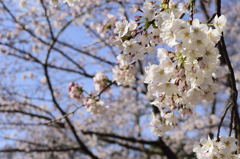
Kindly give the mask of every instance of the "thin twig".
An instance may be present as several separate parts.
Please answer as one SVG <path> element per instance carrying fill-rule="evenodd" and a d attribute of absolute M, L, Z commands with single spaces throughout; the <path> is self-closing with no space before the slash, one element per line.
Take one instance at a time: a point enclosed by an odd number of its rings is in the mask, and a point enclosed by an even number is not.
<path fill-rule="evenodd" d="M 220 135 L 219 137 L 220 133 L 220 130 L 225 117 L 229 109 L 229 107 L 230 109 L 233 103 L 231 102 L 230 102 L 225 110 L 223 115 L 218 126 L 217 139 L 219 142 L 220 140 Z"/>

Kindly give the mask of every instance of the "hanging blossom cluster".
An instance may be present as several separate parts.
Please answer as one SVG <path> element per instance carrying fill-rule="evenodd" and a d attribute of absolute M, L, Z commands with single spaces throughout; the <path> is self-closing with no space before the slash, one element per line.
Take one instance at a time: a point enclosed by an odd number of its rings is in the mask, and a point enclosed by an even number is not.
<path fill-rule="evenodd" d="M 101 100 L 99 98 L 98 94 L 94 93 L 92 94 L 84 95 L 83 87 L 74 82 L 71 82 L 69 85 L 68 89 L 69 95 L 72 98 L 83 103 L 83 105 L 87 110 L 93 114 L 100 114 L 106 111 L 106 107 L 104 102 Z M 108 77 L 101 72 L 97 72 L 93 79 L 94 83 L 95 90 L 98 92 L 100 92 L 106 88 L 107 88 L 107 86 L 109 81 Z"/>
<path fill-rule="evenodd" d="M 122 50 L 121 54 L 117 56 L 118 64 L 113 70 L 113 76 L 115 81 L 120 85 L 130 85 L 135 82 L 137 62 L 143 59 L 145 54 L 157 52 L 159 64 L 151 64 L 145 68 L 146 77 L 144 82 L 148 85 L 148 93 L 155 100 L 151 103 L 159 108 L 160 114 L 154 116 L 152 123 L 154 131 L 157 135 L 161 135 L 175 126 L 177 118 L 176 112 L 183 114 L 192 112 L 192 108 L 197 104 L 212 101 L 216 90 L 215 82 L 216 76 L 216 71 L 219 65 L 219 53 L 216 44 L 220 39 L 221 35 L 225 28 L 226 20 L 225 16 L 216 16 L 211 24 L 200 22 L 199 19 L 191 18 L 189 21 L 182 18 L 190 15 L 184 4 L 164 3 L 146 1 L 142 9 L 143 16 L 137 16 L 135 21 L 129 22 L 125 20 L 117 22 L 114 32 L 116 34 L 114 44 L 118 46 Z M 163 48 L 159 48 L 159 44 L 166 44 L 170 51 Z"/>
<path fill-rule="evenodd" d="M 153 118 L 151 124 L 153 133 L 157 134 L 158 135 L 163 135 L 164 133 L 165 132 L 171 130 L 171 127 L 176 125 L 177 121 L 175 117 L 173 112 L 167 112 L 169 113 L 161 112 L 159 113 L 161 114 L 153 114 Z"/>
<path fill-rule="evenodd" d="M 68 90 L 69 94 L 70 97 L 74 99 L 79 100 L 82 98 L 83 90 L 83 88 L 76 83 L 72 82 L 69 84 Z"/>
<path fill-rule="evenodd" d="M 220 137 L 220 141 L 218 141 L 215 139 L 209 139 L 211 138 L 201 140 L 199 145 L 196 145 L 193 150 L 196 154 L 198 159 L 240 159 L 240 154 L 235 154 L 235 153 L 237 150 L 237 140 L 233 137 Z"/>
<path fill-rule="evenodd" d="M 116 26 L 114 32 L 118 35 L 116 41 L 115 39 L 114 44 L 117 44 L 123 51 L 123 53 L 117 56 L 117 60 L 119 61 L 119 65 L 117 67 L 113 68 L 113 78 L 117 83 L 119 85 L 133 85 L 135 81 L 136 68 L 133 65 L 129 64 L 137 60 L 142 57 L 143 57 L 143 52 L 141 51 L 140 53 L 141 47 L 141 45 L 134 39 L 125 40 L 130 37 L 131 37 L 131 34 L 134 34 L 136 29 L 138 25 L 134 20 L 129 23 L 125 20 L 122 22 L 117 21 Z"/>
<path fill-rule="evenodd" d="M 97 72 L 93 79 L 94 83 L 95 90 L 100 92 L 100 91 L 104 90 L 107 86 L 109 80 L 107 76 L 103 74 L 105 73 L 102 72 Z"/>

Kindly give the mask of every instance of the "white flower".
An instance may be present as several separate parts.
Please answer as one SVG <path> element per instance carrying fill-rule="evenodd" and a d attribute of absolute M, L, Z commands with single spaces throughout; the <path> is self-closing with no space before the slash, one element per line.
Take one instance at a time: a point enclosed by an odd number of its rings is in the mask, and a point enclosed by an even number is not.
<path fill-rule="evenodd" d="M 176 125 L 177 121 L 175 116 L 173 112 L 165 113 L 162 111 L 161 112 L 161 116 L 166 120 L 165 123 L 167 125 Z"/>
<path fill-rule="evenodd" d="M 69 6 L 73 6 L 75 4 L 73 3 L 77 1 L 75 0 L 63 0 L 63 2 L 68 4 Z"/>
<path fill-rule="evenodd" d="M 124 19 L 121 23 L 120 21 L 116 22 L 116 26 L 115 24 L 116 27 L 114 31 L 116 33 L 121 37 L 123 37 L 128 31 L 128 22 L 125 20 Z"/>
<path fill-rule="evenodd" d="M 128 25 L 129 30 L 132 31 L 136 29 L 138 25 L 137 24 L 135 21 L 130 21 Z"/>
<path fill-rule="evenodd" d="M 146 34 L 141 34 L 139 37 L 140 41 L 142 46 L 147 46 L 150 42 L 150 37 Z"/>
<path fill-rule="evenodd" d="M 207 35 L 210 41 L 211 41 L 215 44 L 219 41 L 221 36 L 221 31 L 220 33 L 218 29 L 214 29 L 210 28 L 209 29 L 207 33 Z"/>
<path fill-rule="evenodd" d="M 199 64 L 200 68 L 204 70 L 207 73 L 211 74 L 216 71 L 217 67 L 219 64 L 219 58 L 220 54 L 219 56 L 218 51 L 215 47 L 209 46 L 205 47 L 205 48 L 203 52 L 203 55 L 202 59 L 199 60 Z"/>
<path fill-rule="evenodd" d="M 190 26 L 189 28 L 183 29 L 182 29 L 177 32 L 176 32 L 175 36 L 176 34 L 176 40 L 181 40 L 186 47 L 187 44 L 188 46 L 191 39 L 190 38 L 191 33 L 190 35 Z"/>
<path fill-rule="evenodd" d="M 177 94 L 178 92 L 178 87 L 174 84 L 170 82 L 165 82 L 167 83 L 160 84 L 159 83 L 158 88 L 162 93 L 163 91 L 166 95 L 171 96 L 174 94 Z"/>
<path fill-rule="evenodd" d="M 141 59 L 142 59 L 144 54 L 143 55 L 143 50 L 141 46 L 135 39 L 130 39 L 132 40 L 128 40 L 123 43 L 123 53 L 128 55 L 132 60 L 131 62 Z"/>
<path fill-rule="evenodd" d="M 208 43 L 208 40 L 204 40 L 207 38 L 203 38 L 200 36 L 198 37 L 197 35 L 196 37 L 191 39 L 191 42 L 190 42 L 188 47 L 192 49 L 192 50 L 196 49 L 194 50 L 199 50 L 200 51 L 205 48 Z"/>
<path fill-rule="evenodd" d="M 118 61 L 120 67 L 126 67 L 130 64 L 128 63 L 131 63 L 131 59 L 132 60 L 130 55 L 126 54 L 119 54 L 116 58 Z"/>
<path fill-rule="evenodd" d="M 152 123 L 151 121 L 151 126 L 153 133 L 159 136 L 162 136 L 165 132 L 170 130 L 172 126 L 171 125 L 167 125 L 165 122 L 165 118 L 164 120 L 158 113 L 158 115 L 154 115 L 153 113 Z"/>
<path fill-rule="evenodd" d="M 210 139 L 209 136 L 207 140 L 205 139 L 201 139 L 200 141 L 200 145 L 196 145 L 193 150 L 193 153 L 194 151 L 197 155 L 197 158 L 200 159 L 213 159 L 210 157 L 216 156 L 217 158 L 217 145 L 215 141 Z"/>
<path fill-rule="evenodd" d="M 164 32 L 160 33 L 160 36 L 165 43 L 172 47 L 173 46 L 179 43 L 176 42 L 176 38 L 174 32 L 169 30 L 170 31 L 165 30 L 167 31 L 162 31 Z"/>
<path fill-rule="evenodd" d="M 155 12 L 153 8 L 153 4 L 151 2 L 147 2 L 147 0 L 144 4 L 143 9 L 142 8 L 145 17 L 150 21 L 152 21 L 154 17 L 154 14 Z"/>
<path fill-rule="evenodd" d="M 109 80 L 108 81 L 108 77 L 101 72 L 97 72 L 93 79 L 94 83 L 95 90 L 100 91 L 101 91 L 106 88 Z"/>
<path fill-rule="evenodd" d="M 188 34 L 187 34 L 188 32 L 190 36 L 190 25 L 185 21 L 181 19 L 175 19 L 173 22 L 173 24 L 172 29 L 175 35 L 176 35 L 176 38 L 177 40 L 188 41 L 184 38 L 188 37 L 189 38 Z"/>
<path fill-rule="evenodd" d="M 164 68 L 165 72 L 170 73 L 172 73 L 174 69 L 173 63 L 170 58 L 170 53 L 165 49 L 160 48 L 157 50 L 157 54 L 160 60 L 160 67 Z"/>
<path fill-rule="evenodd" d="M 83 105 L 87 108 L 87 110 L 93 114 L 98 114 L 102 113 L 106 111 L 106 107 L 104 105 L 106 104 L 102 101 L 97 99 L 93 96 L 91 96 L 87 98 L 83 101 Z"/>
<path fill-rule="evenodd" d="M 71 98 L 79 100 L 81 99 L 83 91 L 83 88 L 76 83 L 75 82 L 71 82 L 69 85 L 68 89 L 69 95 Z"/>
<path fill-rule="evenodd" d="M 233 153 L 237 150 L 236 139 L 232 137 L 220 137 L 220 141 L 218 141 L 215 139 L 210 139 L 208 136 L 208 139 L 201 139 L 199 145 L 195 145 L 193 151 L 194 152 L 196 153 L 198 159 L 235 159 L 239 158 L 239 154 L 237 155 L 236 155 Z"/>
<path fill-rule="evenodd" d="M 208 28 L 206 24 L 200 24 L 200 23 L 198 19 L 194 19 L 191 26 L 190 27 L 190 43 L 186 45 L 184 45 L 192 49 L 201 50 L 206 46 L 209 42 L 207 38 L 207 34 Z"/>
<path fill-rule="evenodd" d="M 203 53 L 199 50 L 197 50 L 193 48 L 189 49 L 191 48 L 187 49 L 186 51 L 183 51 L 184 54 L 188 56 L 188 57 L 189 62 L 193 61 L 192 60 L 193 59 L 196 59 L 203 56 Z M 191 43 L 188 44 L 191 45 Z M 191 59 L 190 61 L 189 59 Z"/>
<path fill-rule="evenodd" d="M 149 31 L 148 36 L 150 40 L 150 43 L 152 46 L 156 46 L 154 45 L 160 43 L 161 39 L 160 41 L 160 35 L 159 37 L 160 34 L 160 30 L 152 27 L 153 26 L 149 27 L 148 31 L 148 33 Z"/>
<path fill-rule="evenodd" d="M 225 30 L 227 20 L 225 16 L 223 15 L 222 15 L 219 17 L 216 15 L 214 19 L 213 23 L 215 27 L 215 28 L 219 30 L 219 32 L 221 32 Z"/>
<path fill-rule="evenodd" d="M 208 30 L 208 26 L 205 24 L 201 24 L 199 20 L 197 19 L 193 19 L 193 21 L 191 27 L 191 32 L 193 35 L 194 36 L 199 36 L 203 37 L 201 36 L 205 37 L 205 35 L 201 33 L 206 33 Z"/>
<path fill-rule="evenodd" d="M 193 87 L 195 88 L 192 88 L 187 92 L 186 97 L 186 101 L 188 101 L 189 105 L 192 105 L 193 106 L 201 103 L 203 95 L 204 95 L 204 92 L 198 88 L 197 87 Z"/>
<path fill-rule="evenodd" d="M 170 74 L 166 72 L 165 72 L 164 68 L 163 68 L 158 65 L 150 65 L 150 66 L 146 68 L 146 75 L 144 83 L 145 81 L 145 83 L 158 84 L 168 82 L 168 81 L 170 78 Z"/>
<path fill-rule="evenodd" d="M 173 16 L 171 16 L 171 18 L 164 21 L 161 27 L 161 31 L 160 36 L 165 43 L 172 47 L 173 46 L 179 43 L 176 42 L 176 37 L 174 31 L 174 29 L 172 29 L 173 25 Z"/>
<path fill-rule="evenodd" d="M 237 143 L 237 139 L 233 137 L 228 137 L 222 136 L 221 138 L 220 136 L 220 141 L 222 142 L 219 142 L 220 152 L 223 153 L 235 152 L 237 149 L 238 148 L 236 144 Z"/>
<path fill-rule="evenodd" d="M 158 14 L 154 17 L 155 21 L 155 25 L 157 26 L 161 26 L 161 25 L 163 22 L 164 21 L 162 17 L 162 14 Z"/>
<path fill-rule="evenodd" d="M 126 67 L 117 67 L 113 68 L 113 77 L 114 81 L 116 81 L 118 85 L 133 85 L 135 81 L 135 68 L 131 66 L 126 66 L 128 67 L 124 66 Z"/>

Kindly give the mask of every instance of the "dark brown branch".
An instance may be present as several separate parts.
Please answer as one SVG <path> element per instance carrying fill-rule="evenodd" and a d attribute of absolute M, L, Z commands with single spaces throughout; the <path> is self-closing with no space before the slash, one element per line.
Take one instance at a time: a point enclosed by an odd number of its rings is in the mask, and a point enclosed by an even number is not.
<path fill-rule="evenodd" d="M 44 0 L 40 0 L 42 8 L 43 8 L 45 17 L 47 22 L 51 37 L 52 38 L 54 38 L 55 37 L 53 31 L 53 30 L 49 17 L 47 8 L 44 3 Z"/>
<path fill-rule="evenodd" d="M 8 13 L 15 23 L 19 24 L 22 28 L 24 30 L 30 35 L 34 38 L 40 42 L 45 45 L 49 46 L 52 45 L 48 43 L 48 42 L 43 39 L 39 37 L 31 30 L 27 28 L 24 24 L 17 20 L 17 19 L 14 15 L 5 4 L 2 0 L 0 0 L 0 2 L 2 5 L 4 10 Z M 102 58 L 92 54 L 86 51 L 84 51 L 80 49 L 76 48 L 73 46 L 69 44 L 64 42 L 60 42 L 57 37 L 61 36 L 59 35 L 65 30 L 60 30 L 56 37 L 55 38 L 59 44 L 60 44 L 76 51 L 79 53 L 83 54 L 90 57 L 102 62 L 110 65 L 114 65 L 114 63 Z M 53 46 L 53 48 L 52 49 L 58 52 L 65 57 L 69 58 L 67 59 L 71 58 L 69 57 L 65 54 L 58 48 Z M 82 68 L 75 62 L 74 63 L 78 68 Z M 81 14 L 84 15 L 84 14 L 85 13 Z M 73 60 L 70 61 L 73 62 Z"/>
<path fill-rule="evenodd" d="M 194 10 L 195 5 L 195 1 L 197 0 L 190 0 L 190 16 L 191 18 L 190 23 L 191 25 L 194 18 L 195 8 Z"/>
<path fill-rule="evenodd" d="M 109 139 L 105 138 L 101 138 L 102 141 L 107 142 L 113 144 L 117 144 L 128 149 L 131 149 L 137 151 L 143 152 L 149 154 L 149 153 L 154 154 L 161 154 L 161 152 L 151 150 L 146 148 L 134 146 L 129 144 L 119 142 L 119 141 Z"/>
<path fill-rule="evenodd" d="M 60 106 L 56 100 L 52 86 L 50 79 L 48 74 L 47 65 L 45 65 L 44 70 L 47 81 L 48 86 L 52 97 L 53 102 L 57 108 L 64 117 L 72 132 L 78 143 L 83 151 L 84 152 L 90 156 L 94 159 L 98 159 L 98 157 L 97 157 L 87 148 L 83 142 L 79 137 L 75 128 L 70 120 L 66 114 Z"/>
<path fill-rule="evenodd" d="M 116 63 L 107 60 L 101 57 L 99 57 L 90 53 L 87 51 L 85 51 L 75 47 L 72 45 L 62 41 L 59 41 L 58 39 L 57 43 L 58 43 L 73 50 L 77 52 L 93 58 L 104 63 L 114 66 L 115 64 Z"/>
<path fill-rule="evenodd" d="M 40 147 L 48 147 L 48 145 L 46 144 L 34 142 L 26 140 L 21 139 L 13 138 L 6 136 L 0 136 L 0 138 L 7 140 L 16 141 L 22 143 L 29 144 L 27 145 L 32 145 Z"/>
<path fill-rule="evenodd" d="M 29 57 L 24 56 L 20 56 L 16 54 L 12 53 L 7 53 L 7 55 L 14 56 L 21 59 L 32 62 L 35 62 L 41 65 L 44 65 L 42 61 L 41 61 L 30 53 L 24 50 L 18 48 L 10 44 L 6 43 L 4 43 L 0 42 L 0 45 L 6 46 L 18 52 L 19 53 L 23 54 L 28 56 Z M 75 73 L 82 75 L 88 78 L 93 78 L 94 76 L 90 74 L 89 74 L 86 72 L 80 71 L 82 72 L 68 68 L 60 67 L 62 66 L 57 66 L 52 64 L 48 64 L 48 67 L 51 68 L 64 71 Z M 65 57 L 70 60 L 72 60 L 67 56 Z M 61 54 L 64 55 L 64 54 L 65 53 Z M 76 63 L 73 61 L 72 61 L 72 62 Z"/>
<path fill-rule="evenodd" d="M 15 152 L 16 154 L 16 152 L 25 153 L 37 153 L 35 152 L 39 153 L 54 152 L 60 152 L 75 151 L 79 151 L 80 149 L 80 147 L 69 147 L 64 148 L 55 148 L 39 149 L 40 148 L 36 149 L 26 149 L 12 148 L 4 149 L 0 150 L 0 153 L 11 153 Z"/>
<path fill-rule="evenodd" d="M 93 154 L 83 142 L 78 135 L 76 130 L 74 126 L 66 114 L 66 113 L 61 107 L 57 101 L 55 97 L 54 92 L 52 85 L 52 84 L 48 71 L 48 60 L 50 56 L 50 55 L 55 43 L 57 42 L 57 39 L 53 38 L 51 44 L 49 47 L 46 57 L 45 62 L 43 66 L 45 76 L 47 80 L 47 84 L 51 95 L 52 99 L 53 102 L 56 107 L 64 117 L 67 123 L 77 142 L 81 148 L 81 150 L 92 158 L 94 159 L 98 159 L 98 157 Z"/>
<path fill-rule="evenodd" d="M 53 114 L 47 110 L 40 107 L 36 105 L 30 103 L 22 102 L 18 102 L 18 101 L 15 103 L 13 104 L 19 105 L 19 109 L 21 109 L 27 107 L 32 108 L 34 110 L 38 111 L 43 112 L 54 118 Z M 14 105 L 11 103 L 7 104 L 0 104 L 0 108 L 3 107 L 4 107 L 3 110 L 4 108 L 10 106 L 8 107 L 12 107 Z M 13 93 L 12 94 L 13 96 Z"/>
<path fill-rule="evenodd" d="M 28 112 L 20 110 L 0 110 L 0 113 L 17 113 L 25 115 L 32 117 L 39 118 L 40 119 L 44 119 L 48 121 L 51 121 L 52 119 L 46 116 L 41 115 Z"/>
<path fill-rule="evenodd" d="M 36 126 L 34 127 L 43 126 L 57 128 L 65 128 L 65 127 L 64 123 L 59 122 L 51 123 L 53 124 L 45 123 L 24 123 L 18 122 L 20 123 L 14 122 L 9 122 L 7 123 L 0 123 L 0 125 L 7 126 L 20 126 L 18 127 L 27 126 L 29 127 Z"/>
<path fill-rule="evenodd" d="M 215 4 L 216 8 L 217 14 L 219 16 L 221 16 L 221 0 L 215 0 L 216 6 Z"/>
<path fill-rule="evenodd" d="M 202 9 L 205 16 L 208 21 L 210 18 L 209 12 L 208 11 L 208 7 L 207 9 L 206 4 L 207 2 L 203 0 L 200 0 L 200 4 L 201 8 Z"/>
<path fill-rule="evenodd" d="M 235 136 L 240 142 L 240 121 L 237 102 L 238 93 L 236 85 L 236 81 L 233 68 L 228 54 L 227 49 L 224 38 L 224 35 L 222 34 L 220 41 L 218 44 L 219 51 L 222 57 L 223 57 L 225 62 L 228 67 L 229 73 L 229 81 L 231 89 L 231 94 L 230 96 L 231 100 L 230 104 L 231 103 L 234 110 L 234 118 L 235 132 Z M 221 0 L 216 0 L 216 5 L 217 15 L 220 16 L 221 16 Z M 218 133 L 218 138 L 219 136 L 219 131 Z"/>
<path fill-rule="evenodd" d="M 158 147 L 160 147 L 160 148 L 165 156 L 167 156 L 168 159 L 176 159 L 178 158 L 172 150 L 166 145 L 164 141 L 160 138 L 156 141 L 149 141 L 141 139 L 137 139 L 133 137 L 126 137 L 114 134 L 104 133 L 95 132 L 91 131 L 83 131 L 83 134 L 95 135 L 103 137 L 108 137 L 112 138 L 126 141 L 134 143 L 146 144 L 151 145 Z"/>

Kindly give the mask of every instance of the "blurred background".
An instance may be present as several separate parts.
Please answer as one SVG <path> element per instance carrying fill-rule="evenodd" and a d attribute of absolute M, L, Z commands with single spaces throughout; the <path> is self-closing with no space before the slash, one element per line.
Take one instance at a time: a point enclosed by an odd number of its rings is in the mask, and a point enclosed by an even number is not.
<path fill-rule="evenodd" d="M 76 82 L 82 86 L 86 95 L 94 93 L 93 77 L 99 71 L 104 72 L 112 81 L 112 69 L 117 64 L 116 56 L 120 53 L 120 49 L 112 45 L 113 27 L 118 19 L 133 19 L 138 9 L 142 7 L 144 0 L 79 0 L 74 7 L 60 1 L 57 6 L 52 6 L 48 0 L 0 0 L 0 114 L 0 159 L 81 159 L 94 158 L 91 153 L 103 159 L 129 159 L 134 158 L 145 159 L 166 159 L 165 151 L 172 151 L 180 158 L 193 159 L 192 147 L 202 137 L 215 136 L 219 120 L 228 102 L 230 89 L 227 76 L 223 76 L 218 82 L 219 88 L 213 103 L 196 106 L 195 114 L 184 118 L 175 129 L 163 137 L 157 137 L 151 131 L 150 126 L 152 107 L 142 91 L 144 87 L 141 83 L 144 75 L 136 74 L 139 78 L 134 87 L 120 87 L 113 84 L 110 90 L 102 94 L 101 98 L 109 109 L 108 114 L 93 115 L 87 111 L 81 103 L 69 97 L 67 88 L 70 82 Z M 237 84 L 239 89 L 240 69 L 239 45 L 240 37 L 240 0 L 222 0 L 222 12 L 227 18 L 227 29 L 224 35 L 228 52 L 234 67 Z M 208 21 L 216 11 L 215 0 L 196 0 L 196 17 L 204 21 Z M 149 62 L 155 62 L 156 55 L 148 55 L 141 67 L 147 66 Z M 223 124 L 224 128 L 221 134 L 226 135 L 228 130 L 230 118 L 228 113 L 227 118 Z M 226 66 L 222 63 L 222 69 L 227 71 Z M 177 0 L 173 2 L 188 2 L 183 0 Z"/>

